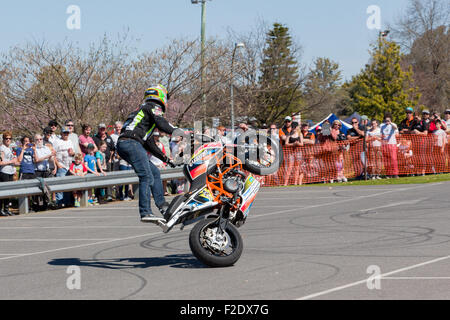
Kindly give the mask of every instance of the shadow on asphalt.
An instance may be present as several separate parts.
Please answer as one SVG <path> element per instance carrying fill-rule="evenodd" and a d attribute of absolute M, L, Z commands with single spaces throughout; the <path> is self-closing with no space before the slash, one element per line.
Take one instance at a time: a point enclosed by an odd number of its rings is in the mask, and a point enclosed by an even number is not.
<path fill-rule="evenodd" d="M 48 262 L 49 265 L 64 266 L 69 266 L 90 267 L 108 269 L 142 269 L 163 266 L 169 266 L 175 268 L 207 268 L 191 254 L 177 254 L 175 255 L 168 255 L 164 257 L 138 258 L 128 258 L 106 259 L 90 259 L 84 260 L 77 258 L 69 258 L 55 259 Z"/>

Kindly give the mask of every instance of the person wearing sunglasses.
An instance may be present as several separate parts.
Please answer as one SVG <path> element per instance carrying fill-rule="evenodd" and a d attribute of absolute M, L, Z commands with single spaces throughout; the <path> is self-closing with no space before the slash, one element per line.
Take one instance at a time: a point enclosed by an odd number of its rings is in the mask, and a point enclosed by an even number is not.
<path fill-rule="evenodd" d="M 74 145 L 74 150 L 75 154 L 80 153 L 81 153 L 81 150 L 79 144 L 79 140 L 78 136 L 75 132 L 75 124 L 73 120 L 69 119 L 65 121 L 65 127 L 69 129 L 69 140 L 72 141 L 73 147 Z"/>
<path fill-rule="evenodd" d="M 16 169 L 15 166 L 20 164 L 19 163 L 16 156 L 15 156 L 11 147 L 12 137 L 12 133 L 9 131 L 5 131 L 3 134 L 3 143 L 0 147 L 0 182 L 6 182 L 13 181 L 16 173 Z M 4 216 L 13 215 L 9 209 L 11 204 L 9 199 L 0 199 L 0 216 Z"/>
<path fill-rule="evenodd" d="M 399 132 L 402 134 L 408 134 L 413 133 L 414 128 L 418 125 L 418 121 L 417 120 L 414 116 L 414 109 L 411 107 L 407 107 L 405 110 L 406 114 L 406 118 L 402 120 L 399 126 Z"/>

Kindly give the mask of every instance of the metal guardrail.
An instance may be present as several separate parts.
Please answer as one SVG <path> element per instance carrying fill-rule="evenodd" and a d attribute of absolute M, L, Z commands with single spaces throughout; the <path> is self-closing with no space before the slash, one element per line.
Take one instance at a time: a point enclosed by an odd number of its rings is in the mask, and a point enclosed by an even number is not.
<path fill-rule="evenodd" d="M 84 192 L 81 200 L 81 206 L 84 207 L 88 206 L 88 190 L 95 188 L 103 188 L 122 185 L 133 184 L 138 184 L 139 180 L 134 170 L 127 170 L 123 171 L 108 172 L 106 176 L 87 175 L 82 177 L 78 176 L 70 176 L 46 178 L 43 180 L 51 193 L 73 191 L 77 190 Z M 44 194 L 40 187 L 40 181 L 37 179 L 31 179 L 29 180 L 22 180 L 10 182 L 4 182 L 0 183 L 0 199 L 9 198 L 19 198 L 19 213 L 29 213 L 28 197 Z M 161 180 L 167 180 L 176 179 L 184 177 L 182 168 L 173 168 L 161 170 Z"/>

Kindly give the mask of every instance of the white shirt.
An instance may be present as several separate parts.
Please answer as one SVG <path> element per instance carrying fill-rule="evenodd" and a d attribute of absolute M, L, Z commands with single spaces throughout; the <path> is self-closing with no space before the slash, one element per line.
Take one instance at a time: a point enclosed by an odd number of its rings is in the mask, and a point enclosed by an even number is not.
<path fill-rule="evenodd" d="M 447 135 L 445 131 L 441 129 L 434 131 L 433 133 L 436 137 L 437 138 L 435 142 L 435 146 L 441 147 L 445 145 L 447 142 Z"/>
<path fill-rule="evenodd" d="M 3 153 L 3 157 L 2 161 L 9 161 L 13 160 L 16 156 L 13 153 L 11 148 L 9 146 L 9 148 L 4 145 L 1 145 L 0 148 L 0 152 Z M 3 165 L 5 166 L 0 166 L 0 172 L 11 175 L 16 173 L 16 169 L 14 165 Z"/>
<path fill-rule="evenodd" d="M 51 149 L 44 145 L 40 147 L 38 146 L 36 146 L 36 154 L 37 158 L 40 158 L 45 157 L 49 155 L 51 155 Z M 39 171 L 47 171 L 49 168 L 49 160 L 47 159 L 40 162 L 36 163 L 35 164 L 35 169 Z"/>
<path fill-rule="evenodd" d="M 58 140 L 61 140 L 60 137 L 59 138 L 56 134 L 52 134 L 49 138 L 48 141 L 52 143 L 53 146 Z"/>
<path fill-rule="evenodd" d="M 77 153 L 81 153 L 81 148 L 80 150 L 78 135 L 75 133 L 70 133 L 69 136 L 69 140 L 73 142 L 72 143 L 74 147 L 74 152 Z"/>
<path fill-rule="evenodd" d="M 397 145 L 396 135 L 398 134 L 398 129 L 391 124 L 387 125 L 388 124 L 382 124 L 380 127 L 381 135 L 382 133 L 382 138 L 385 143 L 393 145 Z"/>
<path fill-rule="evenodd" d="M 367 131 L 367 135 L 370 137 L 377 137 L 381 139 L 381 130 L 378 126 L 375 130 Z M 375 147 L 380 147 L 381 145 L 381 141 L 379 140 L 373 140 L 372 142 L 372 146 Z"/>
<path fill-rule="evenodd" d="M 72 162 L 72 158 L 69 154 L 68 151 L 70 148 L 74 151 L 74 147 L 72 141 L 68 140 L 67 140 L 57 139 L 54 144 L 54 148 L 56 152 L 56 157 L 58 161 L 62 166 L 64 168 L 69 169 L 70 166 Z"/>

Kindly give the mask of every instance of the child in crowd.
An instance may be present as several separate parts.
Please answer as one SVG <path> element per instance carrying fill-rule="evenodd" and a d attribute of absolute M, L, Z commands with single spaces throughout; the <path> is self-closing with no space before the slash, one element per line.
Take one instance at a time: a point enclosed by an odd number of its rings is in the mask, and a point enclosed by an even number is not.
<path fill-rule="evenodd" d="M 95 154 L 95 147 L 94 145 L 90 143 L 87 147 L 87 153 L 84 158 L 84 163 L 87 169 L 88 173 L 98 176 L 100 175 L 97 171 L 96 159 Z M 88 192 L 89 196 L 88 202 L 92 205 L 97 203 L 93 196 L 92 195 L 92 191 L 90 188 Z"/>
<path fill-rule="evenodd" d="M 412 147 L 411 149 L 412 144 L 411 140 L 404 139 L 400 139 L 399 144 L 397 145 L 400 157 L 399 161 L 400 165 L 399 166 L 403 169 L 404 169 L 406 174 L 414 176 L 413 152 Z"/>
<path fill-rule="evenodd" d="M 74 158 L 74 160 L 70 166 L 69 170 L 70 174 L 77 176 L 82 176 L 86 175 L 88 171 L 86 167 L 83 162 L 83 157 L 81 153 L 77 153 Z M 80 203 L 82 194 L 82 191 L 73 191 L 74 200 L 75 207 L 80 207 Z"/>
<path fill-rule="evenodd" d="M 336 162 L 337 178 L 337 182 L 346 182 L 348 181 L 344 174 L 344 154 L 341 150 L 341 152 L 339 152 L 338 158 Z"/>
<path fill-rule="evenodd" d="M 98 146 L 98 150 L 95 154 L 97 171 L 100 174 L 98 175 L 102 175 L 106 176 L 106 174 L 107 166 L 105 153 L 107 148 L 107 144 L 105 141 L 101 140 Z M 105 188 L 100 188 L 96 189 L 96 196 L 100 203 L 104 202 L 104 200 L 106 192 Z"/>

